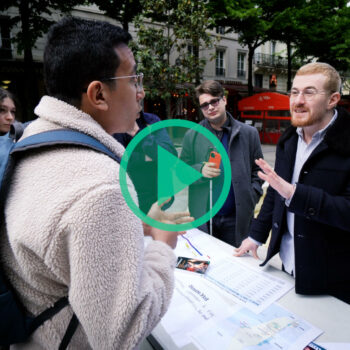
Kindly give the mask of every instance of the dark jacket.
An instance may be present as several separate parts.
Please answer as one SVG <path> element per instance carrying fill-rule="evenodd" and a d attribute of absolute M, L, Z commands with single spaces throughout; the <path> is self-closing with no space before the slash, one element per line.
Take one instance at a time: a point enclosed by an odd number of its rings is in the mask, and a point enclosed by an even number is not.
<path fill-rule="evenodd" d="M 348 295 L 350 302 L 350 114 L 342 109 L 338 109 L 338 117 L 327 131 L 323 141 L 316 148 L 302 167 L 296 190 L 289 207 L 285 207 L 285 201 L 276 191 L 269 187 L 259 215 L 252 225 L 250 236 L 258 241 L 265 242 L 271 228 L 272 234 L 266 259 L 262 265 L 266 264 L 280 249 L 281 238 L 286 229 L 286 211 L 289 210 L 295 214 L 295 232 L 294 236 L 296 281 L 295 288 L 297 293 L 306 294 L 317 294 Z M 295 161 L 298 137 L 295 127 L 290 126 L 281 137 L 277 146 L 276 153 L 275 172 L 290 183 L 292 177 Z"/>
<path fill-rule="evenodd" d="M 134 185 L 138 195 L 139 207 L 143 213 L 147 214 L 152 204 L 158 200 L 157 193 L 157 184 L 158 178 L 157 174 L 158 154 L 157 147 L 158 145 L 174 155 L 177 156 L 177 152 L 165 128 L 161 129 L 151 133 L 146 137 L 136 146 L 128 163 L 127 171 Z M 154 114 L 140 112 L 140 118 L 136 120 L 139 127 L 139 132 L 148 126 L 157 122 L 161 119 Z M 126 133 L 117 133 L 112 136 L 121 143 L 126 148 L 134 137 Z M 167 209 L 173 203 L 174 199 L 173 197 L 171 201 L 163 206 L 163 210 Z"/>
<path fill-rule="evenodd" d="M 236 235 L 236 241 L 238 245 L 247 236 L 251 220 L 253 216 L 255 206 L 262 194 L 262 181 L 257 174 L 259 168 L 255 163 L 255 159 L 263 157 L 258 133 L 256 128 L 247 125 L 233 119 L 231 115 L 227 113 L 231 124 L 229 137 L 228 154 L 230 161 L 232 172 L 232 183 L 235 195 Z M 183 141 L 183 148 L 180 158 L 195 169 L 201 172 L 202 162 L 208 161 L 209 153 L 212 146 L 211 142 L 205 137 L 194 130 L 190 130 L 185 135 Z M 204 177 L 190 186 L 189 191 L 189 208 L 191 215 L 197 218 L 202 216 L 209 210 L 209 180 Z M 210 130 L 208 122 L 205 118 L 200 124 Z"/>

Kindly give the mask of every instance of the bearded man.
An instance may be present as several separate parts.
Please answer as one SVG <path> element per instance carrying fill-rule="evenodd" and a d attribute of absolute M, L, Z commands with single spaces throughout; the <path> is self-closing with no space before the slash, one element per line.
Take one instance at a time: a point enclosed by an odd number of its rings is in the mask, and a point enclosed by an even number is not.
<path fill-rule="evenodd" d="M 256 163 L 261 169 L 258 175 L 270 185 L 258 218 L 254 220 L 248 237 L 236 251 L 236 256 L 240 256 L 250 251 L 257 258 L 257 249 L 260 244 L 266 242 L 271 229 L 271 237 L 266 258 L 262 265 L 266 264 L 275 254 L 279 253 L 283 264 L 282 269 L 295 277 L 295 287 L 296 293 L 312 295 L 319 294 L 328 294 L 350 303 L 350 214 L 350 116 L 348 112 L 336 106 L 340 99 L 341 80 L 337 71 L 331 66 L 325 63 L 316 62 L 305 65 L 297 71 L 290 94 L 291 125 L 281 137 L 276 148 L 276 160 L 274 171 L 264 160 L 258 159 Z"/>

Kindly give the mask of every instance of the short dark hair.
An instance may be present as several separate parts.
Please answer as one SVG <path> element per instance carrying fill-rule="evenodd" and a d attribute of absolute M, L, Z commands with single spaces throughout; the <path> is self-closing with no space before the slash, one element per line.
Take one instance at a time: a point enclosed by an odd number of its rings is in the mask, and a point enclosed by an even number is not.
<path fill-rule="evenodd" d="M 121 28 L 104 21 L 94 21 L 71 17 L 66 17 L 51 27 L 48 34 L 47 41 L 44 52 L 44 77 L 47 90 L 49 95 L 55 97 L 73 105 L 80 107 L 82 92 L 91 81 L 114 76 L 116 70 L 120 63 L 119 58 L 114 49 L 121 44 L 127 44 L 132 39 L 130 34 Z"/>
<path fill-rule="evenodd" d="M 216 97 L 223 97 L 225 92 L 224 93 L 224 89 L 220 83 L 214 80 L 206 80 L 198 86 L 195 88 L 197 100 L 201 94 L 209 94 Z"/>
<path fill-rule="evenodd" d="M 14 103 L 16 106 L 16 100 L 14 96 L 11 92 L 6 89 L 4 89 L 0 87 L 0 102 L 1 102 L 6 98 L 10 98 Z"/>

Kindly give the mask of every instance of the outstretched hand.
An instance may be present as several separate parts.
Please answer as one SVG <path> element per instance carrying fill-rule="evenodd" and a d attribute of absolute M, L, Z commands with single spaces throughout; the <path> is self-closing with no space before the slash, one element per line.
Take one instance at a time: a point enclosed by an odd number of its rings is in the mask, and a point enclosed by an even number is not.
<path fill-rule="evenodd" d="M 272 168 L 264 159 L 261 158 L 254 161 L 260 167 L 262 171 L 258 171 L 258 176 L 263 180 L 268 182 L 270 186 L 278 192 L 283 198 L 287 199 L 291 198 L 295 190 L 295 186 L 289 183 L 279 176 L 277 174 Z"/>
<path fill-rule="evenodd" d="M 170 200 L 166 201 L 160 205 L 156 202 L 152 205 L 147 215 L 153 219 L 160 222 L 171 224 L 179 224 L 186 223 L 194 221 L 194 218 L 189 215 L 191 214 L 187 211 L 181 212 L 173 212 L 175 213 L 163 211 L 161 208 Z"/>
<path fill-rule="evenodd" d="M 191 217 L 189 211 L 183 212 L 179 212 L 173 213 L 162 211 L 161 209 L 170 199 L 160 205 L 156 202 L 152 205 L 148 213 L 148 216 L 160 222 L 168 224 L 179 224 L 183 223 L 192 222 L 195 218 Z M 174 249 L 176 247 L 178 235 L 186 234 L 186 231 L 175 232 L 162 230 L 148 225 L 145 223 L 143 223 L 144 230 L 144 234 L 151 236 L 155 240 L 161 241 L 167 244 Z"/>

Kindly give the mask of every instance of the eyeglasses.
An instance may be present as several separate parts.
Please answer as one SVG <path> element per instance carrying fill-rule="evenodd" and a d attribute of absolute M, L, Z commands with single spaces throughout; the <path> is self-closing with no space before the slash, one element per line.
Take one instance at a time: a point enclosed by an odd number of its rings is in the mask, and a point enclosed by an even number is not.
<path fill-rule="evenodd" d="M 292 89 L 292 90 L 288 92 L 288 97 L 289 95 L 290 99 L 295 99 L 301 94 L 304 98 L 306 100 L 311 100 L 318 94 L 322 95 L 323 94 L 327 94 L 330 92 L 323 90 L 319 90 L 312 88 L 307 88 L 307 89 L 300 91 L 296 89 Z M 331 91 L 332 94 L 335 91 Z"/>
<path fill-rule="evenodd" d="M 138 73 L 140 74 L 126 76 L 122 76 L 109 78 L 100 79 L 100 81 L 105 81 L 123 79 L 128 78 L 132 79 L 133 77 L 135 85 L 137 92 L 141 92 L 143 89 L 143 78 L 144 74 L 142 73 Z"/>
<path fill-rule="evenodd" d="M 208 110 L 210 105 L 213 107 L 217 107 L 219 103 L 222 98 L 223 97 L 218 97 L 220 98 L 215 98 L 209 101 L 204 103 L 199 106 L 203 111 L 207 111 Z"/>

